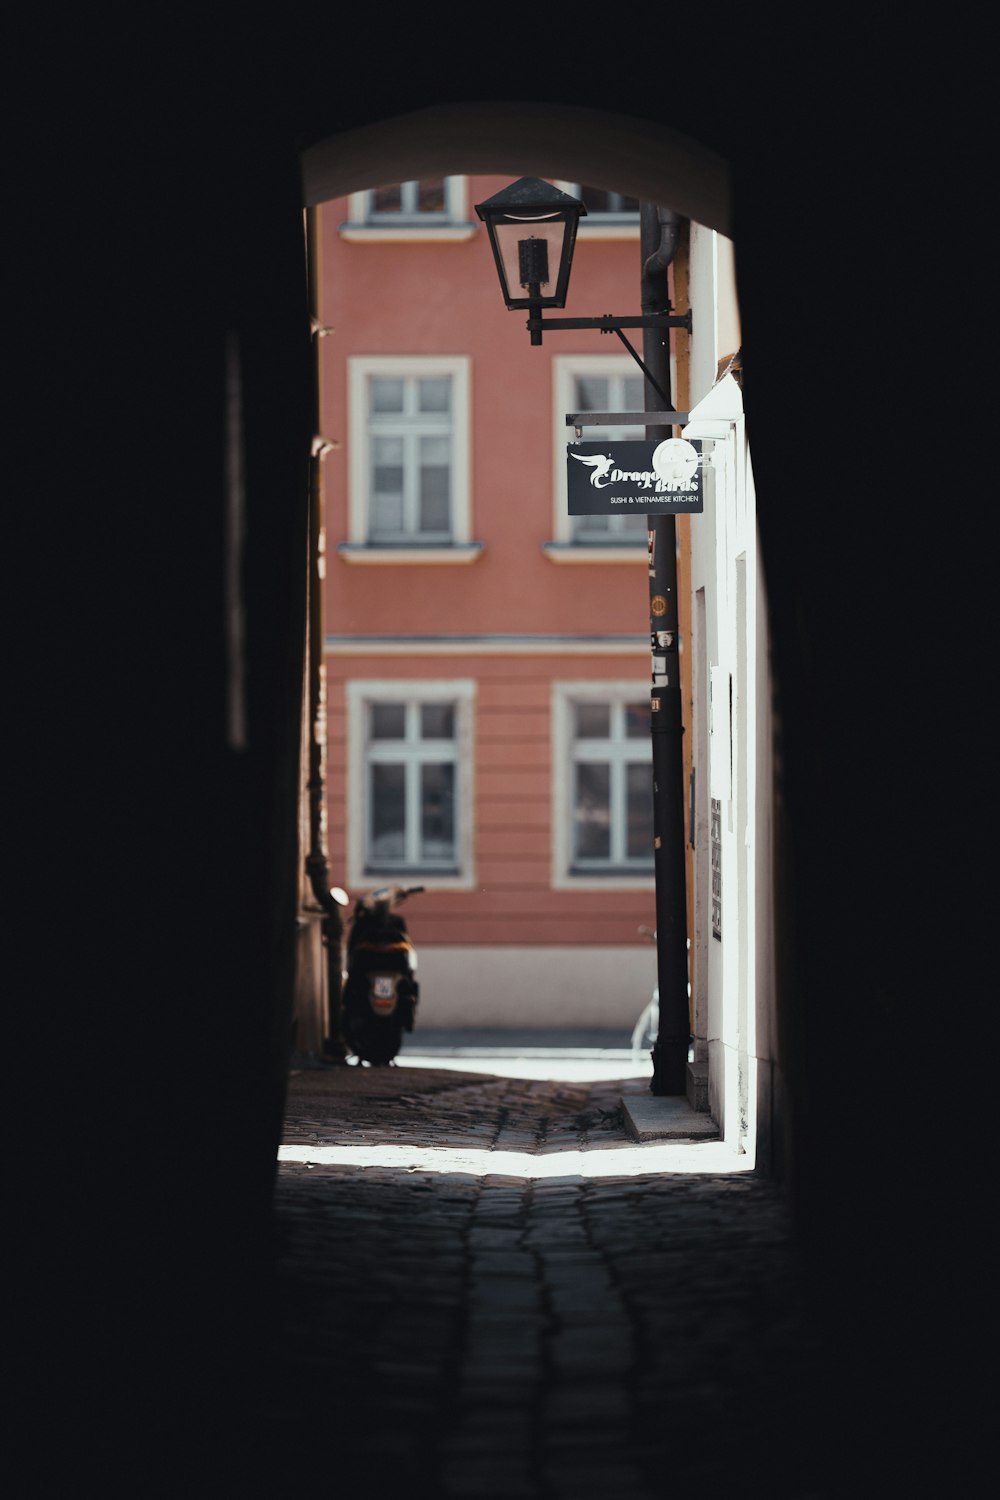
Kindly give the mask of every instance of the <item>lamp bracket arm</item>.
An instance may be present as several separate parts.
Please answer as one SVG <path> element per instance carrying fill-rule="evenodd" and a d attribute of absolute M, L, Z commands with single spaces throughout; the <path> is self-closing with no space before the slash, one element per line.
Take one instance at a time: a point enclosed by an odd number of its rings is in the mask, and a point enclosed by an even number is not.
<path fill-rule="evenodd" d="M 525 325 L 529 331 L 580 329 L 597 329 L 603 332 L 616 332 L 622 328 L 683 328 L 690 334 L 692 330 L 692 315 L 690 310 L 682 314 L 661 313 L 631 317 L 622 317 L 607 315 L 591 318 L 543 318 L 540 313 L 532 312 Z"/>

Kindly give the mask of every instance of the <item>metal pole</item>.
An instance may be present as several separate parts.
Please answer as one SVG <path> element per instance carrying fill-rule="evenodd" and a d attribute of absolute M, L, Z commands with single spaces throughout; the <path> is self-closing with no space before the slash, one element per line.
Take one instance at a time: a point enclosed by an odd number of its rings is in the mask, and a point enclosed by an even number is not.
<path fill-rule="evenodd" d="M 652 1050 L 653 1076 L 650 1087 L 654 1095 L 684 1095 L 690 1030 L 689 1020 L 682 702 L 680 677 L 675 516 L 669 515 L 648 516 L 650 645 L 651 649 L 651 729 L 653 772 L 655 899 L 659 1014 L 658 1035 Z M 654 204 L 641 204 L 642 308 L 644 314 L 670 312 L 667 270 L 676 248 L 676 217 Z M 656 382 L 644 381 L 646 411 L 670 410 L 669 328 L 651 327 L 643 330 L 643 358 Z M 663 428 L 646 427 L 647 439 L 661 438 Z"/>

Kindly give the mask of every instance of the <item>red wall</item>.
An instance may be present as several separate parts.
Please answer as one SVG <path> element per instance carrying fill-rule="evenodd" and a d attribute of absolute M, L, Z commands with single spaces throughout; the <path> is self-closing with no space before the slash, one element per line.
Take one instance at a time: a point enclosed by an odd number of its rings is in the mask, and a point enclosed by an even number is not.
<path fill-rule="evenodd" d="M 576 353 L 625 354 L 619 339 L 596 331 L 550 333 L 541 347 L 530 346 L 523 312 L 506 311 L 483 225 L 471 240 L 455 243 L 361 243 L 342 240 L 336 227 L 349 217 L 346 200 L 335 200 L 321 209 L 322 321 L 335 332 L 322 340 L 322 433 L 343 445 L 327 455 L 324 466 L 329 550 L 327 629 L 334 633 L 378 631 L 501 633 L 515 632 L 646 633 L 648 620 L 646 574 L 634 560 L 602 567 L 553 565 L 540 550 L 552 537 L 552 356 Z M 347 355 L 416 354 L 468 354 L 472 363 L 472 538 L 484 544 L 484 553 L 470 566 L 373 568 L 346 564 L 335 556 L 335 543 L 347 537 Z M 566 316 L 639 312 L 639 241 L 578 241 Z M 469 178 L 468 208 L 505 186 L 507 178 Z"/>
<path fill-rule="evenodd" d="M 549 335 L 541 347 L 530 346 L 523 313 L 505 310 L 484 226 L 465 242 L 348 242 L 336 230 L 349 216 L 346 199 L 323 204 L 320 215 L 321 322 L 334 332 L 321 340 L 321 432 L 342 445 L 324 459 L 327 546 L 326 629 L 328 635 L 542 634 L 635 635 L 635 655 L 448 654 L 328 655 L 328 787 L 330 864 L 334 873 L 346 869 L 347 750 L 343 682 L 349 678 L 476 678 L 475 890 L 426 892 L 419 905 L 420 944 L 636 944 L 638 924 L 654 922 L 652 875 L 647 890 L 561 890 L 552 889 L 551 680 L 634 680 L 641 696 L 648 690 L 648 582 L 644 555 L 609 564 L 553 564 L 541 549 L 553 536 L 553 356 L 576 353 L 625 354 L 619 339 L 592 330 Z M 335 550 L 348 536 L 349 437 L 347 403 L 348 356 L 421 353 L 470 355 L 472 419 L 472 539 L 483 544 L 483 553 L 469 565 L 349 565 Z M 640 312 L 638 237 L 622 241 L 579 240 L 566 316 Z M 466 216 L 475 220 L 473 205 L 504 187 L 510 178 L 469 178 Z"/>
<path fill-rule="evenodd" d="M 467 891 L 426 891 L 414 912 L 421 944 L 636 944 L 639 924 L 654 925 L 652 878 L 648 890 L 552 890 L 552 820 L 550 713 L 550 681 L 635 680 L 639 698 L 648 691 L 649 670 L 644 658 L 532 655 L 508 656 L 380 656 L 367 654 L 328 660 L 329 838 L 331 870 L 346 868 L 347 750 L 343 681 L 348 678 L 425 678 L 476 677 L 474 857 L 476 887 Z"/>

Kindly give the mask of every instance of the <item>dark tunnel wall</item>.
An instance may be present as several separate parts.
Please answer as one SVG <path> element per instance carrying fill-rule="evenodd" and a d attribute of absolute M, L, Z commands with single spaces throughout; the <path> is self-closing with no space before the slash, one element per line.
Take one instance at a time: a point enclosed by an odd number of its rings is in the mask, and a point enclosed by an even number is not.
<path fill-rule="evenodd" d="M 233 1403 L 258 1379 L 252 1331 L 265 1303 L 269 1192 L 282 1099 L 294 931 L 298 700 L 302 656 L 310 372 L 298 166 L 302 150 L 332 133 L 433 102 L 496 99 L 601 106 L 612 81 L 564 60 L 555 78 L 545 69 L 558 38 L 529 52 L 508 36 L 478 46 L 473 67 L 444 71 L 435 39 L 407 29 L 383 52 L 369 22 L 353 17 L 351 45 L 379 56 L 375 72 L 356 70 L 332 21 L 306 45 L 290 23 L 224 37 L 162 39 L 154 61 L 120 36 L 104 51 L 88 36 L 86 95 L 70 54 L 52 57 L 26 116 L 30 161 L 13 222 L 27 288 L 20 307 L 24 461 L 11 535 L 21 570 L 12 667 L 23 702 L 12 739 L 18 947 L 32 958 L 22 1065 L 30 1100 L 42 1070 L 51 1102 L 25 1174 L 24 1257 L 48 1289 L 27 1327 L 34 1384 L 50 1398 L 54 1378 L 78 1434 L 102 1435 L 117 1400 L 138 1440 L 176 1413 L 178 1353 Z M 748 417 L 774 641 L 785 821 L 783 1041 L 792 1088 L 791 1201 L 863 1403 L 882 1393 L 903 1431 L 906 1403 L 950 1421 L 951 1397 L 932 1400 L 920 1372 L 955 1354 L 953 1325 L 936 1290 L 962 1223 L 953 1161 L 929 1125 L 933 1091 L 946 1089 L 964 979 L 979 957 L 955 871 L 969 867 L 953 767 L 977 763 L 977 728 L 959 717 L 975 688 L 986 593 L 944 538 L 941 502 L 912 441 L 963 349 L 923 312 L 940 288 L 913 214 L 950 179 L 952 140 L 907 104 L 906 65 L 874 31 L 860 50 L 835 25 L 804 38 L 770 21 L 745 35 L 663 16 L 655 87 L 641 76 L 639 38 L 613 107 L 682 130 L 731 161 Z M 227 350 L 238 349 L 246 486 L 247 749 L 227 746 L 224 568 Z M 119 1358 L 110 1387 L 87 1385 L 95 1340 Z"/>

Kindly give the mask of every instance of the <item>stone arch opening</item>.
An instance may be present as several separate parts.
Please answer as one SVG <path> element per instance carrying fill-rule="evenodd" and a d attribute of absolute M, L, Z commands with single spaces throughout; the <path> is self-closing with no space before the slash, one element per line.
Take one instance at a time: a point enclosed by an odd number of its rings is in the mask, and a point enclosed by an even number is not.
<path fill-rule="evenodd" d="M 608 111 L 542 103 L 470 102 L 435 106 L 385 118 L 322 138 L 302 152 L 303 201 L 307 209 L 383 182 L 457 173 L 522 173 L 602 184 L 638 198 L 668 204 L 687 219 L 731 237 L 733 224 L 729 163 L 715 151 L 661 123 Z"/>
<path fill-rule="evenodd" d="M 506 103 L 437 105 L 335 134 L 307 147 L 302 156 L 304 205 L 308 206 L 370 186 L 377 181 L 457 172 L 504 173 L 514 163 L 525 175 L 558 176 L 575 181 L 607 182 L 629 196 L 667 203 L 682 215 L 729 236 L 733 235 L 729 165 L 721 156 L 679 132 L 659 123 L 610 112 L 563 105 Z"/>

